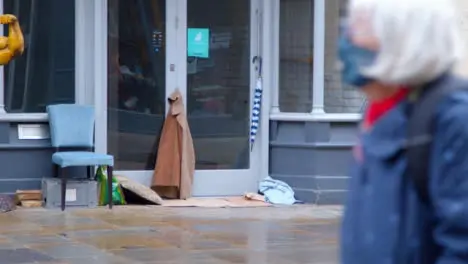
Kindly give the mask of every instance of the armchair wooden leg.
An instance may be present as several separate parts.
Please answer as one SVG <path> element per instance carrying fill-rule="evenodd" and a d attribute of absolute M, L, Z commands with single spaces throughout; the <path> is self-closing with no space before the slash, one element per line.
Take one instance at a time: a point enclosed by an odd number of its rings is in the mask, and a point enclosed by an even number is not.
<path fill-rule="evenodd" d="M 65 210 L 66 198 L 66 188 L 67 180 L 66 169 L 61 167 L 58 168 L 59 175 L 61 178 L 61 210 L 63 211 Z"/>
<path fill-rule="evenodd" d="M 87 172 L 87 176 L 88 180 L 90 180 L 94 179 L 93 175 L 94 167 L 92 166 L 87 166 L 86 168 Z"/>
<path fill-rule="evenodd" d="M 113 190 L 112 186 L 113 180 L 113 166 L 108 166 L 107 169 L 108 193 L 108 202 L 109 200 L 108 206 L 109 204 L 109 209 L 112 209 L 113 205 Z"/>
<path fill-rule="evenodd" d="M 58 178 L 59 176 L 59 166 L 56 164 L 54 163 L 52 164 L 53 168 L 53 177 Z"/>

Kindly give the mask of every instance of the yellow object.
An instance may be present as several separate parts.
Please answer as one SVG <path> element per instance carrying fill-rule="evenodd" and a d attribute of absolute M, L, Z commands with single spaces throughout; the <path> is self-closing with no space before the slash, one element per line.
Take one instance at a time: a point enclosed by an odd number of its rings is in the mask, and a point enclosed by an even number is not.
<path fill-rule="evenodd" d="M 5 15 L 0 15 L 0 24 L 5 25 L 9 25 L 8 36 L 0 36 L 0 65 L 5 65 L 9 63 L 13 59 L 18 56 L 22 55 L 24 51 L 24 38 L 17 18 L 13 15 L 7 14 L 3 14 Z"/>

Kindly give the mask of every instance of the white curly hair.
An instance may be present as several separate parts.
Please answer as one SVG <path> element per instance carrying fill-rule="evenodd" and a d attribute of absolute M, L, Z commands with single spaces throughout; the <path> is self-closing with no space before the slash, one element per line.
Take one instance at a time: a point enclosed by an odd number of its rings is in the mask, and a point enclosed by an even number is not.
<path fill-rule="evenodd" d="M 362 23 L 363 18 L 369 29 L 378 42 L 378 55 L 374 64 L 361 70 L 367 76 L 388 84 L 398 84 L 415 85 L 428 82 L 446 72 L 451 71 L 462 58 L 463 54 L 463 44 L 459 27 L 459 18 L 453 1 L 449 0 L 350 0 L 348 8 L 348 24 L 359 19 Z"/>

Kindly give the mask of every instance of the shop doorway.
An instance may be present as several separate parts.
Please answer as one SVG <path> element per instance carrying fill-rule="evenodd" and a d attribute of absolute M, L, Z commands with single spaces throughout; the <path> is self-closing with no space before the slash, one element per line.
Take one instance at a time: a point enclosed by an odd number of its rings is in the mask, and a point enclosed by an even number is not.
<path fill-rule="evenodd" d="M 194 187 L 194 196 L 216 196 L 237 195 L 256 190 L 259 178 L 257 162 L 259 151 L 251 152 L 249 140 L 252 92 L 256 76 L 252 58 L 259 54 L 258 41 L 259 31 L 258 0 L 232 0 L 228 1 L 210 0 L 117 0 L 108 2 L 108 67 L 107 108 L 107 152 L 114 155 L 116 172 L 146 184 L 150 183 L 156 159 L 160 133 L 168 107 L 166 97 L 178 88 L 184 96 L 185 105 L 194 143 L 197 160 Z"/>

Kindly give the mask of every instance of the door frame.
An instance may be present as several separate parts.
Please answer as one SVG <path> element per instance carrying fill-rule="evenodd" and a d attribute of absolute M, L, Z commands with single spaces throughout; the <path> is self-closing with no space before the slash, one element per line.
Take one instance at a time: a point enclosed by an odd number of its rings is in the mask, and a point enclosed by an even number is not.
<path fill-rule="evenodd" d="M 247 192 L 256 192 L 258 189 L 258 177 L 260 154 L 259 148 L 255 147 L 253 152 L 248 152 L 250 158 L 249 165 L 249 169 L 225 170 L 196 170 L 194 179 L 193 192 L 194 196 L 226 196 L 241 195 Z M 180 65 L 177 78 L 178 82 L 176 86 L 181 88 L 185 103 L 187 99 L 187 7 L 187 0 L 177 0 L 179 5 L 177 9 L 178 23 L 178 51 L 182 50 L 186 52 L 178 52 L 177 64 Z M 250 53 L 249 55 L 250 61 L 261 52 L 260 40 L 261 26 L 261 0 L 250 0 Z M 253 93 L 257 77 L 254 64 L 250 63 L 250 98 L 253 98 Z M 251 115 L 251 101 L 249 106 L 249 118 Z"/>
<path fill-rule="evenodd" d="M 257 192 L 258 183 L 263 177 L 268 175 L 268 164 L 263 164 L 268 156 L 268 136 L 268 116 L 269 98 L 264 95 L 262 118 L 260 129 L 261 133 L 257 137 L 257 141 L 253 150 L 250 154 L 250 168 L 245 170 L 196 170 L 194 179 L 193 196 L 220 196 L 241 195 L 247 192 Z M 96 107 L 96 125 L 95 129 L 96 153 L 107 153 L 107 94 L 108 90 L 107 75 L 107 62 L 108 0 L 88 1 L 94 7 L 94 27 L 93 31 L 94 47 L 94 72 L 93 77 L 95 86 L 87 89 L 93 89 L 92 94 L 86 101 Z M 181 91 L 186 106 L 187 76 L 187 4 L 187 0 L 166 0 L 166 43 L 173 43 L 166 46 L 166 97 L 178 87 Z M 250 59 L 258 55 L 262 55 L 262 51 L 265 46 L 262 42 L 263 37 L 262 22 L 262 0 L 251 0 L 251 6 L 251 30 Z M 153 171 L 119 171 L 125 175 L 136 181 L 148 186 L 151 184 Z M 250 98 L 252 98 L 257 76 L 255 68 L 251 63 L 250 78 Z M 172 65 L 175 65 L 175 71 L 170 70 Z M 168 108 L 166 104 L 166 114 Z"/>

